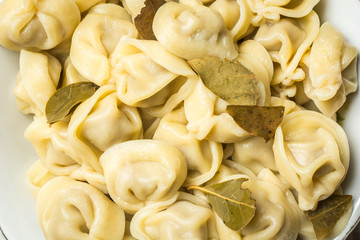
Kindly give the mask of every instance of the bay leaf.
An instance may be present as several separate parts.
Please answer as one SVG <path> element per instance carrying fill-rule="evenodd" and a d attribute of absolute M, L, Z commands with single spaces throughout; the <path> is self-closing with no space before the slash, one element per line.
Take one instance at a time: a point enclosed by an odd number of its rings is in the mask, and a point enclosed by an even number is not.
<path fill-rule="evenodd" d="M 226 110 L 228 114 L 232 116 L 235 122 L 243 129 L 251 134 L 255 136 L 263 137 L 267 143 L 273 136 L 277 128 L 281 122 L 284 114 L 284 106 L 276 106 L 272 107 L 268 106 L 244 105 L 229 105 Z"/>
<path fill-rule="evenodd" d="M 192 186 L 188 187 L 188 190 L 193 189 L 199 190 L 203 192 L 208 199 L 212 206 L 214 210 L 227 226 L 234 231 L 238 231 L 245 227 L 251 220 L 255 214 L 255 200 L 251 199 L 250 196 L 251 193 L 247 190 L 241 189 L 241 184 L 248 179 L 245 178 L 239 178 L 241 179 L 236 179 L 203 187 L 196 186 Z"/>
<path fill-rule="evenodd" d="M 206 87 L 215 94 L 229 103 L 235 105 L 255 105 L 260 95 L 260 92 L 257 86 L 257 80 L 255 74 L 249 70 L 239 62 L 235 61 L 231 61 L 226 59 L 222 60 L 219 58 L 211 56 L 207 56 L 202 58 L 190 60 L 188 62 L 194 70 L 194 71 L 198 73 Z"/>
<path fill-rule="evenodd" d="M 319 201 L 318 205 L 316 209 L 312 211 L 307 211 L 306 213 L 310 220 L 313 226 L 317 239 L 321 239 L 331 233 L 338 220 L 350 209 L 352 200 L 352 195 L 337 195 L 335 194 L 324 200 Z"/>
<path fill-rule="evenodd" d="M 79 83 L 74 83 L 58 89 L 49 99 L 46 105 L 45 112 L 46 117 L 49 124 L 54 123 L 62 119 L 67 116 L 74 107 L 88 98 L 92 96 L 99 87 L 95 84 L 91 82 L 77 82 Z"/>
<path fill-rule="evenodd" d="M 154 34 L 152 26 L 154 17 L 157 11 L 162 5 L 166 3 L 164 0 L 145 0 L 145 6 L 141 9 L 140 14 L 139 14 L 134 18 L 134 22 L 135 26 L 136 27 L 141 38 L 147 40 L 156 40 L 156 38 Z"/>

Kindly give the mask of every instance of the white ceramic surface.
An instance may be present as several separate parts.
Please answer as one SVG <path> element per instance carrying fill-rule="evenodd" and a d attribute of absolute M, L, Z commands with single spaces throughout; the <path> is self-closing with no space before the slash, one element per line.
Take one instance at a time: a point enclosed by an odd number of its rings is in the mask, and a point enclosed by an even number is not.
<path fill-rule="evenodd" d="M 0 225 L 6 236 L 10 240 L 40 240 L 45 239 L 36 218 L 35 203 L 33 198 L 25 182 L 25 175 L 27 170 L 30 166 L 37 158 L 33 148 L 23 137 L 24 130 L 31 121 L 31 117 L 23 115 L 17 110 L 13 94 L 13 90 L 18 69 L 18 53 L 10 51 L 0 47 L 0 143 Z M 354 209 L 350 220 L 344 231 L 335 240 L 345 239 L 348 234 L 356 224 L 360 215 L 360 107 L 360 98 L 358 93 L 351 95 L 350 104 L 345 115 L 344 128 L 348 135 L 351 149 L 351 162 L 349 172 L 345 180 L 343 185 L 345 193 L 353 195 L 354 202 Z M 360 0 L 322 0 L 316 8 L 321 15 L 322 20 L 328 20 L 338 29 L 343 33 L 348 40 L 360 50 Z M 358 67 L 360 72 L 360 63 Z"/>

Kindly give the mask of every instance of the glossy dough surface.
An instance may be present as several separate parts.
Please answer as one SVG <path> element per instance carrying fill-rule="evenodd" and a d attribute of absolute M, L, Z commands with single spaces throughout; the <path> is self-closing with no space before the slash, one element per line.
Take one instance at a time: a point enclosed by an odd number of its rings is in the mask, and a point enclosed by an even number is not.
<path fill-rule="evenodd" d="M 19 52 L 19 68 L 13 92 L 17 106 L 22 113 L 32 115 L 32 121 L 25 130 L 24 136 L 33 145 L 38 157 L 27 173 L 26 180 L 35 199 L 39 222 L 47 239 L 89 239 L 96 240 L 129 239 L 167 240 L 171 239 L 272 240 L 314 239 L 315 232 L 305 212 L 316 209 L 318 203 L 335 193 L 342 194 L 340 186 L 350 167 L 350 151 L 347 137 L 341 125 L 336 122 L 337 114 L 347 101 L 349 95 L 357 90 L 357 51 L 331 23 L 322 21 L 315 10 L 319 0 L 193 0 L 165 1 L 149 20 L 155 39 L 142 39 L 137 17 L 148 2 L 141 0 L 90 0 L 3 0 L 0 4 L 0 45 Z M 215 94 L 188 61 L 208 56 L 216 57 L 226 68 L 224 59 L 243 65 L 250 73 L 257 92 L 254 104 L 261 107 L 284 106 L 284 114 L 272 137 L 268 141 L 245 130 L 227 111 L 230 103 Z M 243 178 L 242 189 L 250 192 L 251 198 L 255 200 L 255 215 L 244 228 L 236 231 L 228 227 L 201 187 Z M 81 84 L 89 82 L 96 85 L 94 93 L 70 108 L 67 116 L 52 124 L 48 123 L 46 115 L 48 101 L 58 89 L 75 83 Z M 351 208 L 341 218 L 328 238 L 335 237 L 341 232 L 351 213 Z M 67 106 L 71 93 L 63 96 L 61 107 Z"/>

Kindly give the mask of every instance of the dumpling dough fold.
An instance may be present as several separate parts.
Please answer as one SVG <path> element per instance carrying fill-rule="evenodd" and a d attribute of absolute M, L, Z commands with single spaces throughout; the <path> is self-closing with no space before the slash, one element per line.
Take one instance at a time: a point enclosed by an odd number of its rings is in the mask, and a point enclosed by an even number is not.
<path fill-rule="evenodd" d="M 33 122 L 25 129 L 24 137 L 32 143 L 41 162 L 45 168 L 55 175 L 62 176 L 69 176 L 77 180 L 86 181 L 100 189 L 106 193 L 105 181 L 103 175 L 92 168 L 88 161 L 82 161 L 78 151 L 74 147 L 69 140 L 68 129 L 69 117 L 65 119 L 52 124 L 50 127 L 44 115 L 40 117 L 35 117 Z"/>
<path fill-rule="evenodd" d="M 280 20 L 281 16 L 285 17 L 294 18 L 300 18 L 305 16 L 311 12 L 315 5 L 321 0 L 247 0 L 250 8 L 256 16 L 252 20 L 252 24 L 259 27 L 259 24 L 268 20 L 276 22 Z"/>
<path fill-rule="evenodd" d="M 122 103 L 117 97 L 114 85 L 104 85 L 97 90 L 92 96 L 78 106 L 71 117 L 67 131 L 68 141 L 77 154 L 77 161 L 90 167 L 99 174 L 103 175 L 103 170 L 99 162 L 99 158 L 103 152 L 115 144 L 129 140 L 142 138 L 142 123 L 138 112 L 136 108 L 130 107 Z"/>
<path fill-rule="evenodd" d="M 164 116 L 161 120 L 154 134 L 153 139 L 165 141 L 177 147 L 184 155 L 187 162 L 188 172 L 184 185 L 200 185 L 212 178 L 217 171 L 222 161 L 223 153 L 222 145 L 216 142 L 205 140 L 198 140 L 186 127 L 187 121 L 185 116 L 183 107 Z"/>
<path fill-rule="evenodd" d="M 45 53 L 38 53 L 25 50 L 20 50 L 19 70 L 16 85 L 14 89 L 14 93 L 17 105 L 21 112 L 25 114 L 34 114 L 40 116 L 45 114 L 45 109 L 48 99 L 55 93 L 60 77 L 61 69 L 61 65 L 57 59 L 50 55 Z"/>
<path fill-rule="evenodd" d="M 18 51 L 24 49 L 37 51 L 42 50 L 47 50 L 53 48 L 65 40 L 70 38 L 80 21 L 80 12 L 74 0 L 5 0 L 0 3 L 0 44 L 7 48 Z"/>
<path fill-rule="evenodd" d="M 118 240 L 123 238 L 125 226 L 125 216 L 124 211 L 100 191 L 88 183 L 76 181 L 68 177 L 56 177 L 44 185 L 39 192 L 37 199 L 37 213 L 40 224 L 47 239 L 66 240 L 91 240 L 95 239 Z"/>
<path fill-rule="evenodd" d="M 356 66 L 357 62 L 357 51 L 355 47 L 346 42 L 344 36 L 333 27 L 329 22 L 325 22 L 320 28 L 320 31 L 312 46 L 309 55 L 303 60 L 308 69 L 308 75 L 303 83 L 305 95 L 310 98 L 321 112 L 328 117 L 332 117 L 346 101 L 346 96 L 350 93 L 355 92 L 358 86 Z"/>
<path fill-rule="evenodd" d="M 162 201 L 167 200 L 176 194 L 176 193 L 185 180 L 187 172 L 187 166 L 186 161 L 182 153 L 175 147 L 167 143 L 156 140 L 134 140 L 114 145 L 106 151 L 100 158 L 100 162 L 104 170 L 104 174 L 109 193 L 112 199 L 128 213 L 134 213 L 152 202 Z"/>
<path fill-rule="evenodd" d="M 134 25 L 132 24 L 130 15 L 121 6 L 113 4 L 107 4 L 103 3 L 91 8 L 89 12 L 77 27 L 74 32 L 70 50 L 70 55 L 71 61 L 74 66 L 81 75 L 100 86 L 108 82 L 110 78 L 111 69 L 110 60 L 110 56 L 119 42 L 130 37 L 137 38 L 137 31 Z"/>
<path fill-rule="evenodd" d="M 296 19 L 288 18 L 281 18 L 280 21 L 273 23 L 266 22 L 260 25 L 259 29 L 256 34 L 254 40 L 263 45 L 269 53 L 274 64 L 274 75 L 272 79 L 271 84 L 282 98 L 295 96 L 296 92 L 296 87 L 293 83 L 303 81 L 305 78 L 305 72 L 299 65 L 301 59 L 313 42 L 319 32 L 320 22 L 318 15 L 313 10 L 309 14 L 301 18 Z"/>
<path fill-rule="evenodd" d="M 316 208 L 318 201 L 325 199 L 335 192 L 342 181 L 348 169 L 350 156 L 347 137 L 343 129 L 334 121 L 318 112 L 306 110 L 292 112 L 285 116 L 282 122 L 275 132 L 273 149 L 274 151 L 276 165 L 281 175 L 298 193 L 298 200 L 300 208 L 305 211 Z"/>
<path fill-rule="evenodd" d="M 201 199 L 193 195 L 184 192 L 180 192 L 167 201 L 157 202 L 146 207 L 138 211 L 134 216 L 131 222 L 130 229 L 133 236 L 139 239 L 149 240 L 154 239 L 165 239 L 169 240 L 186 239 L 212 239 L 209 233 L 211 229 L 210 223 L 213 213 L 209 205 Z"/>
<path fill-rule="evenodd" d="M 229 31 L 226 27 L 223 19 L 219 13 L 215 12 L 203 5 L 200 1 L 194 0 L 182 0 L 178 2 L 168 2 L 159 8 L 155 15 L 153 23 L 153 30 L 156 37 L 160 44 L 164 46 L 168 50 L 178 56 L 188 60 L 198 58 L 205 56 L 215 56 L 221 58 L 234 59 L 237 55 L 237 51 L 232 37 Z"/>
<path fill-rule="evenodd" d="M 120 43 L 115 50 L 112 56 L 111 61 L 113 67 L 112 74 L 112 81 L 116 83 L 118 96 L 120 100 L 130 106 L 134 106 L 142 108 L 152 116 L 161 117 L 173 109 L 191 93 L 197 76 L 186 61 L 176 56 L 165 49 L 156 41 L 149 40 L 127 39 Z"/>

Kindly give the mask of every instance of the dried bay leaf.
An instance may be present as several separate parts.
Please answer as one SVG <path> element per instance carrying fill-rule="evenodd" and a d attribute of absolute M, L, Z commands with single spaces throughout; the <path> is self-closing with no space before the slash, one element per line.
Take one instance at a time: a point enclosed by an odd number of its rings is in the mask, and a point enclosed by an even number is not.
<path fill-rule="evenodd" d="M 310 220 L 313 226 L 317 239 L 321 239 L 331 233 L 338 220 L 350 209 L 352 200 L 352 195 L 338 195 L 334 194 L 328 198 L 319 202 L 317 208 L 313 211 L 307 211 L 306 213 Z"/>
<path fill-rule="evenodd" d="M 157 11 L 162 5 L 166 3 L 164 0 L 145 0 L 145 5 L 141 10 L 140 14 L 139 14 L 134 18 L 134 22 L 135 26 L 136 27 L 141 38 L 147 40 L 156 40 L 156 38 L 154 34 L 152 26 L 154 17 Z"/>
<path fill-rule="evenodd" d="M 205 86 L 215 94 L 229 103 L 236 105 L 255 105 L 260 95 L 255 74 L 242 65 L 240 62 L 227 60 L 226 59 L 222 60 L 219 58 L 211 56 L 207 56 L 200 59 L 189 60 L 188 62 L 192 67 L 200 76 Z"/>
<path fill-rule="evenodd" d="M 76 83 L 70 84 L 57 90 L 49 99 L 46 105 L 45 112 L 46 117 L 49 124 L 54 123 L 62 119 L 68 115 L 73 108 L 75 106 L 88 98 L 92 96 L 99 87 L 95 84 L 91 82 L 80 82 Z"/>
<path fill-rule="evenodd" d="M 239 231 L 247 225 L 255 215 L 255 200 L 250 198 L 250 192 L 247 190 L 241 189 L 241 184 L 248 179 L 244 178 L 239 178 L 241 179 L 236 179 L 203 187 L 196 186 L 192 186 L 188 187 L 188 191 L 189 190 L 193 189 L 202 191 L 208 199 L 212 206 L 218 215 L 228 227 L 235 231 Z"/>
<path fill-rule="evenodd" d="M 227 108 L 227 113 L 233 117 L 235 122 L 243 129 L 255 136 L 263 137 L 267 142 L 271 139 L 275 133 L 276 129 L 282 121 L 284 113 L 284 106 L 276 106 L 272 107 L 268 106 L 244 105 L 228 105 Z"/>

